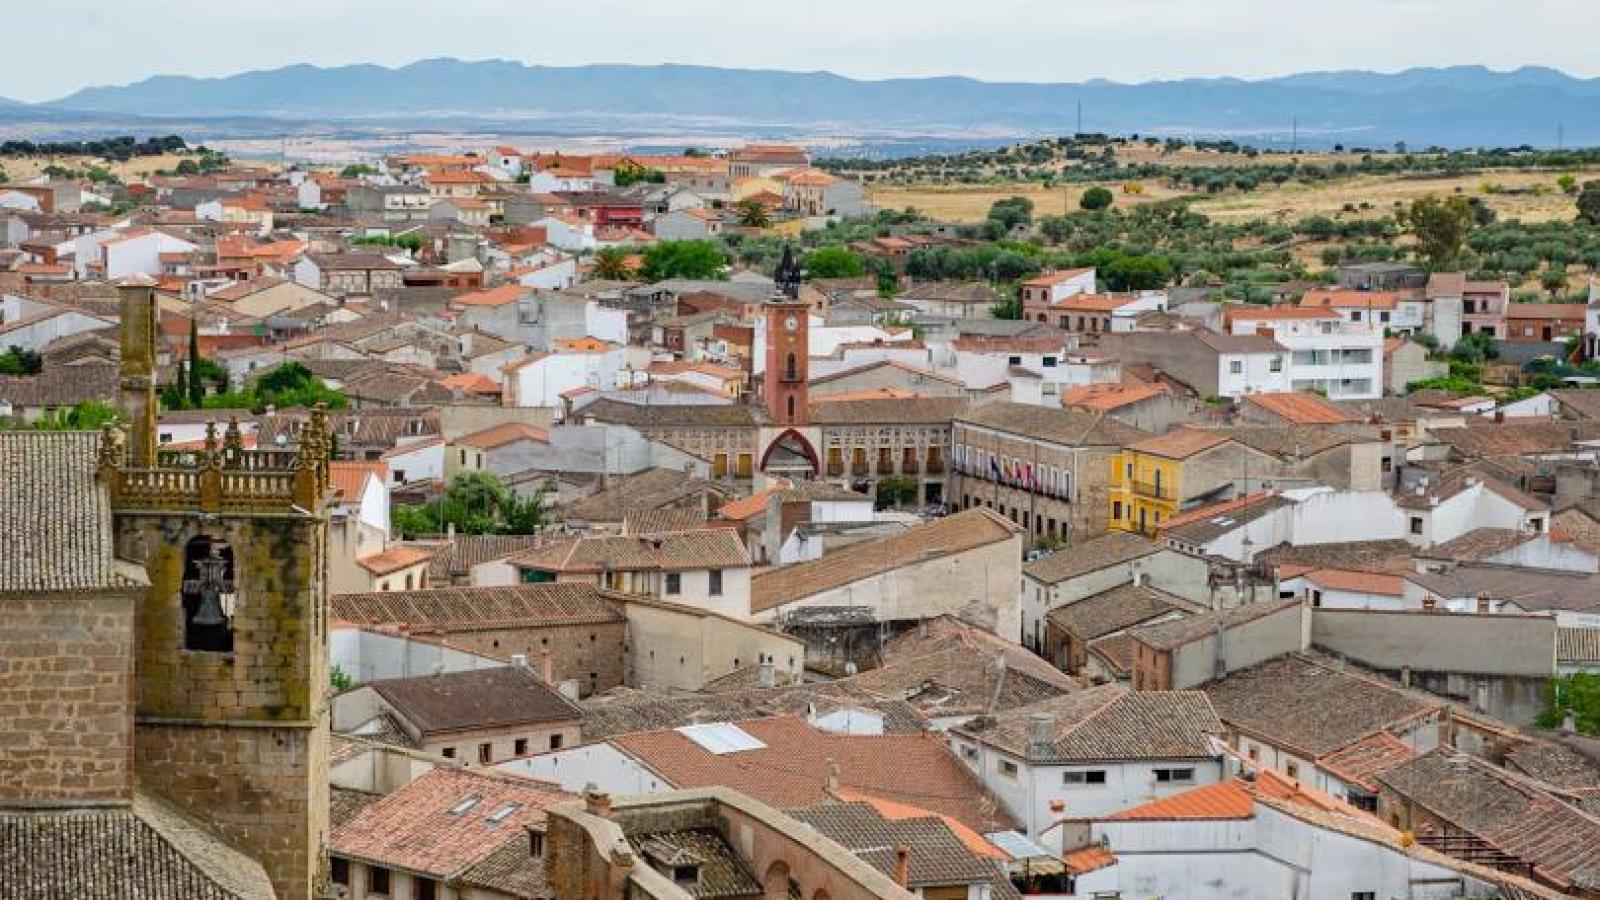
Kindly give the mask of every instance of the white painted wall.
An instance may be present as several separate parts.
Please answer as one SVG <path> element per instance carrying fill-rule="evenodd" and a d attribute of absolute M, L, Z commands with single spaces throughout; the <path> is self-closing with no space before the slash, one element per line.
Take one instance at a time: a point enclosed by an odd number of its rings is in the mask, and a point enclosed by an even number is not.
<path fill-rule="evenodd" d="M 573 792 L 581 792 L 591 784 L 612 795 L 642 795 L 671 790 L 673 786 L 631 757 L 608 742 L 596 742 L 496 764 L 494 768 L 511 774 L 554 782 Z"/>
<path fill-rule="evenodd" d="M 508 666 L 508 662 L 431 643 L 335 624 L 329 631 L 330 662 L 360 683 L 438 673 L 450 673 Z"/>

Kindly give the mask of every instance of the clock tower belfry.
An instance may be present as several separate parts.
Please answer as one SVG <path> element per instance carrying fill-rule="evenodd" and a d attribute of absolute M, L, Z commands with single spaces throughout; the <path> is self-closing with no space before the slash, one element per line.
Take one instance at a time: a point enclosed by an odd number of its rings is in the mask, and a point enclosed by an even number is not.
<path fill-rule="evenodd" d="M 787 244 L 775 275 L 778 291 L 764 304 L 765 330 L 765 368 L 762 387 L 763 402 L 774 425 L 799 426 L 806 423 L 808 396 L 808 305 L 798 299 L 802 274 L 790 248 Z"/>

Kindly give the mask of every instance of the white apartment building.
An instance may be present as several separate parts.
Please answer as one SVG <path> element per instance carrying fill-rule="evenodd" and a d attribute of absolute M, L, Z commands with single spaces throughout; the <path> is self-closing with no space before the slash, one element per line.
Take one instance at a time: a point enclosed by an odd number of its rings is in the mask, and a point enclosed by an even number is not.
<path fill-rule="evenodd" d="M 1349 321 L 1334 310 L 1302 307 L 1261 307 L 1230 310 L 1225 319 L 1228 333 L 1234 335 L 1264 334 L 1270 336 L 1288 352 L 1287 365 L 1291 391 L 1316 391 L 1334 400 L 1370 399 L 1381 397 L 1383 390 L 1383 325 L 1373 321 Z"/>

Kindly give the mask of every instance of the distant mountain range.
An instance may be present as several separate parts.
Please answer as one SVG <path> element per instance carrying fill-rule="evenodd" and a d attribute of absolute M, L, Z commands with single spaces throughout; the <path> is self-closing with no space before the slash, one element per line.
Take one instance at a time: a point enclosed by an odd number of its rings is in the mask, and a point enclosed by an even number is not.
<path fill-rule="evenodd" d="M 1555 144 L 1559 128 L 1567 144 L 1600 144 L 1600 79 L 1578 79 L 1548 68 L 1527 67 L 1503 73 L 1470 66 L 1379 73 L 1360 71 L 1318 72 L 1255 81 L 1221 78 L 1123 84 L 1101 81 L 1072 84 L 997 83 L 957 77 L 856 80 L 825 72 L 792 72 L 677 65 L 546 67 L 513 62 L 434 59 L 395 68 L 359 64 L 328 68 L 300 65 L 217 78 L 158 76 L 120 87 L 93 87 L 44 104 L 0 103 L 0 118 L 81 119 L 86 116 L 250 119 L 269 129 L 272 123 L 321 122 L 399 124 L 406 120 L 455 121 L 465 128 L 484 123 L 522 123 L 524 128 L 546 127 L 577 118 L 601 128 L 674 126 L 694 130 L 787 127 L 797 132 L 1057 135 L 1075 130 L 1081 105 L 1085 131 L 1230 137 L 1245 141 L 1282 140 L 1296 121 L 1303 142 L 1380 146 L 1403 140 L 1413 146 Z"/>

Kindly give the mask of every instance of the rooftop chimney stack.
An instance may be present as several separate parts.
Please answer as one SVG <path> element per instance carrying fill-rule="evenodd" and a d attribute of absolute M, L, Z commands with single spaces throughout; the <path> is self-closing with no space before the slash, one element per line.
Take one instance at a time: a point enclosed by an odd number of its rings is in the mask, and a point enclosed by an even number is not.
<path fill-rule="evenodd" d="M 896 859 L 893 879 L 896 884 L 904 888 L 908 886 L 909 876 L 909 862 L 910 848 L 905 845 L 900 845 L 895 848 Z"/>
<path fill-rule="evenodd" d="M 583 793 L 586 811 L 593 815 L 602 818 L 609 819 L 611 814 L 611 798 L 609 794 L 600 790 L 594 783 L 590 782 L 586 786 Z"/>
<path fill-rule="evenodd" d="M 528 658 L 526 654 L 517 653 L 519 654 L 512 654 L 510 658 L 511 664 L 514 668 L 523 669 L 528 669 Z"/>
<path fill-rule="evenodd" d="M 1030 758 L 1046 758 L 1053 752 L 1055 741 L 1055 717 L 1048 713 L 1033 713 L 1028 718 L 1028 754 Z"/>
<path fill-rule="evenodd" d="M 775 667 L 772 661 L 767 659 L 763 659 L 758 666 L 758 685 L 762 688 L 771 688 L 775 686 Z"/>

